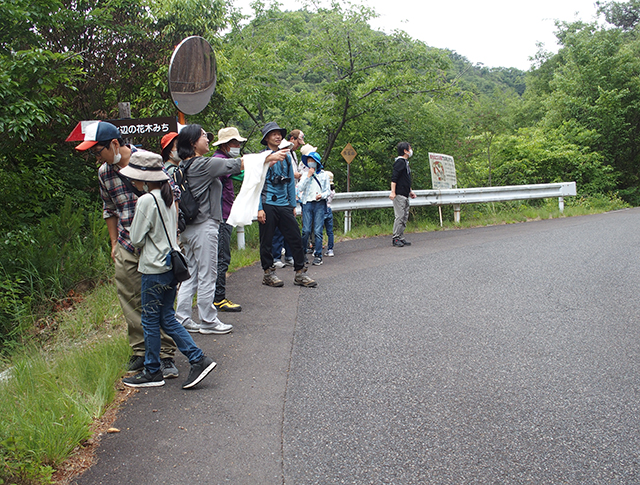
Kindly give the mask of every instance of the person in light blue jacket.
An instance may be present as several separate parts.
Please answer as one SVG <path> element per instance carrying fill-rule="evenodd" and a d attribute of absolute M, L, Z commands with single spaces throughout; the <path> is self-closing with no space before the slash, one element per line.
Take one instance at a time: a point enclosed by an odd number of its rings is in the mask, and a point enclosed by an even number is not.
<path fill-rule="evenodd" d="M 301 148 L 302 162 L 309 169 L 302 175 L 298 185 L 299 200 L 303 206 L 302 212 L 303 216 L 302 240 L 303 248 L 307 247 L 311 232 L 315 237 L 313 266 L 323 264 L 322 253 L 323 230 L 327 199 L 330 195 L 330 187 L 329 180 L 321 162 L 321 158 L 316 148 L 307 143 Z"/>

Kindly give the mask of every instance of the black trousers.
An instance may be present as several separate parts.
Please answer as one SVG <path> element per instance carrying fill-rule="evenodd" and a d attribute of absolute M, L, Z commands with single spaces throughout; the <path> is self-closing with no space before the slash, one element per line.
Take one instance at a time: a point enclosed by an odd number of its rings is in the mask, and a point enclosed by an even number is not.
<path fill-rule="evenodd" d="M 302 243 L 300 231 L 298 223 L 294 215 L 294 209 L 291 207 L 275 206 L 267 204 L 263 204 L 263 209 L 266 215 L 266 221 L 263 225 L 259 223 L 260 253 L 261 263 L 263 270 L 267 270 L 273 266 L 272 243 L 276 227 L 279 228 L 286 242 L 289 246 L 294 260 L 294 269 L 297 271 L 304 268 L 304 264 L 305 254 L 302 247 Z"/>

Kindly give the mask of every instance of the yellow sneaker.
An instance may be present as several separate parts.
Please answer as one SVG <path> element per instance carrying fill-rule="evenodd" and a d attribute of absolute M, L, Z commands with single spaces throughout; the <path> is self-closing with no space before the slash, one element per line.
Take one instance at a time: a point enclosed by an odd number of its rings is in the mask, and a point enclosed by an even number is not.
<path fill-rule="evenodd" d="M 227 299 L 225 299 L 219 302 L 214 302 L 214 306 L 216 307 L 218 311 L 225 312 L 240 312 L 242 309 L 240 305 L 234 303 Z"/>

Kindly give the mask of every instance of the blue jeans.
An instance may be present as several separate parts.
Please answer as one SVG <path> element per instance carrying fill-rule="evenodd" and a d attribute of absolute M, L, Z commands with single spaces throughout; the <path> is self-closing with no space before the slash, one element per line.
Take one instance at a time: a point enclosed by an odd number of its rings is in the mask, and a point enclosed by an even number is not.
<path fill-rule="evenodd" d="M 305 249 L 308 247 L 309 237 L 312 232 L 315 236 L 314 256 L 322 258 L 322 249 L 323 233 L 326 205 L 326 200 L 322 200 L 318 201 L 314 201 L 304 204 L 304 209 L 302 213 L 303 217 L 302 244 Z"/>
<path fill-rule="evenodd" d="M 334 246 L 333 219 L 333 215 L 331 207 L 326 207 L 324 219 L 324 227 L 325 227 L 328 239 L 327 249 L 332 250 Z"/>
<path fill-rule="evenodd" d="M 177 347 L 188 359 L 191 364 L 200 360 L 203 355 L 202 349 L 198 348 L 189 333 L 175 318 L 174 305 L 177 284 L 174 279 L 172 270 L 161 274 L 142 274 L 141 292 L 142 302 L 141 320 L 144 331 L 145 351 L 145 367 L 148 372 L 153 374 L 161 369 L 160 356 L 160 348 L 161 344 L 160 327 L 175 341 Z"/>

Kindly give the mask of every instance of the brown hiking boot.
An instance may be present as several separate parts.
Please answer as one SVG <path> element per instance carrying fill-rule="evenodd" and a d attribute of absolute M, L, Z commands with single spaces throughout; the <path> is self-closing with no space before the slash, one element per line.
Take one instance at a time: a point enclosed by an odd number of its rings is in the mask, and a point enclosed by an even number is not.
<path fill-rule="evenodd" d="M 306 273 L 308 269 L 304 268 L 295 272 L 294 284 L 297 285 L 307 287 L 317 287 L 317 282 L 309 277 Z"/>
<path fill-rule="evenodd" d="M 269 286 L 276 287 L 282 287 L 285 283 L 280 279 L 279 279 L 275 273 L 275 269 L 276 268 L 272 267 L 264 271 L 264 275 L 263 279 L 262 284 Z"/>

